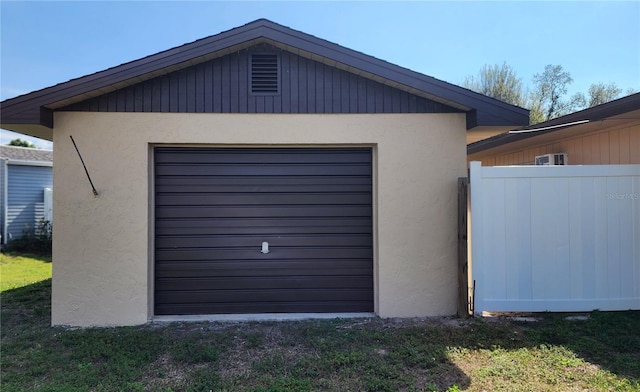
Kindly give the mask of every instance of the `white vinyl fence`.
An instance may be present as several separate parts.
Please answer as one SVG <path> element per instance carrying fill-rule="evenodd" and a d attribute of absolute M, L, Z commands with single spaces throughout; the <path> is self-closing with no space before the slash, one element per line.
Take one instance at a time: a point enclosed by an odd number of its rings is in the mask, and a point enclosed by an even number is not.
<path fill-rule="evenodd" d="M 485 311 L 549 311 L 640 310 L 640 165 L 544 166 L 481 167 L 480 162 L 470 162 L 470 173 L 472 278 L 475 282 L 474 310 L 477 315 Z"/>

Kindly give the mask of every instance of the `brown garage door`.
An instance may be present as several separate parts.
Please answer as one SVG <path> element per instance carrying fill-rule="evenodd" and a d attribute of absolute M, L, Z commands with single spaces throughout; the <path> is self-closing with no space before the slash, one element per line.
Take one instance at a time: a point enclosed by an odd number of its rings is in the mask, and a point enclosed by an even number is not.
<path fill-rule="evenodd" d="M 155 315 L 293 312 L 373 312 L 372 199 L 371 148 L 173 148 L 157 147 L 155 153 Z M 268 243 L 268 253 L 263 253 L 263 243 Z"/>

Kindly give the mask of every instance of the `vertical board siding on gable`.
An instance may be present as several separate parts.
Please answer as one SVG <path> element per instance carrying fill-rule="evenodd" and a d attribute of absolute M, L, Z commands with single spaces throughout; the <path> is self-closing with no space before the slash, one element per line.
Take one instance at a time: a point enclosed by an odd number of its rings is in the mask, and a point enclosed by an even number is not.
<path fill-rule="evenodd" d="M 259 48 L 240 51 L 109 93 L 59 109 L 64 111 L 130 112 L 235 113 L 447 113 L 460 111 L 445 105 L 391 87 L 334 67 L 268 46 L 260 46 Z M 254 95 L 249 92 L 249 55 L 257 51 L 276 53 L 280 56 L 280 93 L 272 95 Z"/>
<path fill-rule="evenodd" d="M 21 237 L 25 230 L 30 230 L 34 229 L 39 221 L 44 218 L 44 188 L 51 188 L 53 179 L 52 172 L 52 167 L 17 165 L 7 165 L 8 187 L 7 214 L 7 240 L 15 239 Z"/>

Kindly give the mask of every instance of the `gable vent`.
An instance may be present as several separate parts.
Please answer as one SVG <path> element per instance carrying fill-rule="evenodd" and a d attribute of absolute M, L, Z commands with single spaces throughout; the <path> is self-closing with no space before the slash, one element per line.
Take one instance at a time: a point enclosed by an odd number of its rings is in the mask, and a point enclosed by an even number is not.
<path fill-rule="evenodd" d="M 279 94 L 278 65 L 278 58 L 277 54 L 252 54 L 251 59 L 251 92 L 257 94 Z"/>

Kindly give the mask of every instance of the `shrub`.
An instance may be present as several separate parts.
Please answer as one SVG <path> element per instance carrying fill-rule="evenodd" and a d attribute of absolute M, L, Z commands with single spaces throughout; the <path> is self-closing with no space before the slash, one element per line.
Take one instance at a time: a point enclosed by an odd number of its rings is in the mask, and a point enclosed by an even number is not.
<path fill-rule="evenodd" d="M 50 256 L 52 251 L 52 225 L 50 221 L 41 219 L 33 229 L 28 228 L 23 231 L 23 235 L 19 238 L 9 241 L 5 247 L 4 251 L 10 252 L 27 253 Z"/>

